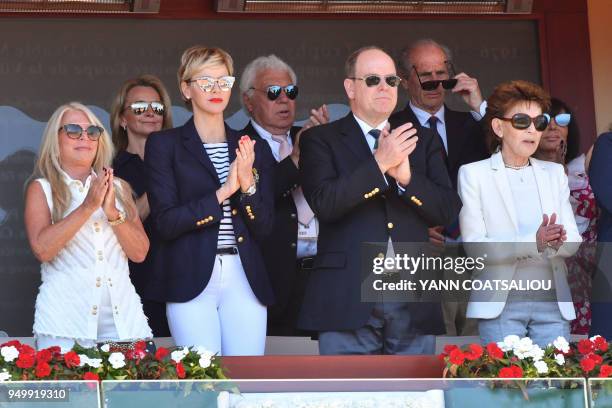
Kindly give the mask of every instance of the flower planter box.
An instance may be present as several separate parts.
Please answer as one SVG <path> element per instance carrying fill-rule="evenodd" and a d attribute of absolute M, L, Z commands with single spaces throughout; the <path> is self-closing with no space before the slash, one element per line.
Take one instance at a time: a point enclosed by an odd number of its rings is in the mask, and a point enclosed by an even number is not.
<path fill-rule="evenodd" d="M 103 408 L 132 408 L 137 407 L 158 408 L 164 408 L 168 407 L 177 408 L 199 408 L 216 407 L 218 392 L 212 391 L 192 391 L 186 394 L 183 390 L 169 389 L 167 390 L 149 390 L 129 391 L 117 390 L 103 393 Z"/>
<path fill-rule="evenodd" d="M 453 388 L 445 392 L 446 408 L 477 407 L 514 408 L 518 407 L 539 408 L 579 408 L 586 407 L 585 400 L 585 390 L 581 387 L 574 389 L 540 388 L 528 388 L 527 392 L 529 396 L 529 400 L 527 400 L 520 389 L 495 388 L 481 388 Z"/>

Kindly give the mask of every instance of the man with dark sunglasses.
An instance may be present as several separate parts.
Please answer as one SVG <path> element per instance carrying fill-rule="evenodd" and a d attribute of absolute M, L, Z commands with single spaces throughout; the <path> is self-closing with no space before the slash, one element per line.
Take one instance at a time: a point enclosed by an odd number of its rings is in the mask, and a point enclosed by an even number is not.
<path fill-rule="evenodd" d="M 301 304 L 306 283 L 317 248 L 318 221 L 305 200 L 301 191 L 298 171 L 299 149 L 299 139 L 302 131 L 311 126 L 325 123 L 329 120 L 326 106 L 312 110 L 310 119 L 302 129 L 294 125 L 298 92 L 297 78 L 292 68 L 275 55 L 259 57 L 249 63 L 241 76 L 240 86 L 243 106 L 250 117 L 250 121 L 241 133 L 266 142 L 277 162 L 276 169 L 275 202 L 275 222 L 273 231 L 262 247 L 265 263 L 276 296 L 276 304 L 268 308 L 268 335 L 287 336 L 311 334 L 297 330 L 296 321 Z"/>
<path fill-rule="evenodd" d="M 481 160 L 489 157 L 484 131 L 479 123 L 482 118 L 483 100 L 477 80 L 464 73 L 455 74 L 449 49 L 430 39 L 421 39 L 405 48 L 401 56 L 400 64 L 403 78 L 402 85 L 408 91 L 410 99 L 408 104 L 404 109 L 393 114 L 390 119 L 392 125 L 408 122 L 413 123 L 418 128 L 430 128 L 443 146 L 442 155 L 446 169 L 453 185 L 456 189 L 459 168 L 464 164 Z M 476 335 L 476 322 L 465 320 L 465 303 L 457 309 L 456 304 L 448 302 L 445 306 L 445 322 L 448 335 Z M 430 228 L 430 238 L 433 243 L 441 245 L 448 240 L 457 240 L 459 233 L 458 223 L 454 222 L 448 227 L 439 226 Z M 456 111 L 445 105 L 445 98 L 448 91 L 460 95 L 472 111 L 468 113 Z"/>
<path fill-rule="evenodd" d="M 362 290 L 373 276 L 370 259 L 363 258 L 364 248 L 372 243 L 383 252 L 373 254 L 376 259 L 393 260 L 393 253 L 401 250 L 398 243 L 427 242 L 429 223 L 447 224 L 458 216 L 460 201 L 450 182 L 440 155 L 441 146 L 428 129 L 417 132 L 410 123 L 390 127 L 387 120 L 396 106 L 399 81 L 393 59 L 379 47 L 363 47 L 351 54 L 346 61 L 344 86 L 351 110 L 347 116 L 336 121 L 307 129 L 301 141 L 300 171 L 305 196 L 318 218 L 320 226 L 317 251 L 300 315 L 299 327 L 319 332 L 319 354 L 434 354 L 435 334 L 444 333 L 440 304 L 399 301 L 389 293 L 372 293 L 364 295 Z M 409 256 L 417 256 L 416 251 Z"/>
<path fill-rule="evenodd" d="M 444 146 L 445 161 L 452 184 L 456 187 L 458 170 L 461 165 L 484 159 L 489 155 L 485 143 L 483 130 L 478 122 L 482 118 L 480 114 L 483 101 L 477 80 L 464 73 L 455 74 L 448 48 L 432 40 L 424 39 L 416 42 L 403 50 L 400 63 L 403 87 L 408 91 L 410 99 L 408 104 L 404 109 L 393 114 L 389 120 L 392 124 L 410 121 L 418 127 L 432 128 Z M 452 110 L 444 104 L 447 91 L 460 95 L 470 109 L 471 113 Z"/>

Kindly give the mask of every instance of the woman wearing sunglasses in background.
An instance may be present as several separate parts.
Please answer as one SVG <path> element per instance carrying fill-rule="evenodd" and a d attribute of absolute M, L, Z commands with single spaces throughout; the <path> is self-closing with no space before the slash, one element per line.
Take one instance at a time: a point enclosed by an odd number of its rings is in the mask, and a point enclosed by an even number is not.
<path fill-rule="evenodd" d="M 582 237 L 583 243 L 575 256 L 567 259 L 568 273 L 568 280 L 572 291 L 577 318 L 571 322 L 571 332 L 575 334 L 588 334 L 591 323 L 591 311 L 590 298 L 592 274 L 596 268 L 596 252 L 598 207 L 588 179 L 586 167 L 587 155 L 579 154 L 580 134 L 576 120 L 568 106 L 559 99 L 552 98 L 550 114 L 551 118 L 549 125 L 543 133 L 537 150 L 534 156 L 539 159 L 555 162 L 565 166 L 569 184 L 571 202 L 578 230 Z"/>
<path fill-rule="evenodd" d="M 157 300 L 165 302 L 170 331 L 176 344 L 182 346 L 202 346 L 213 352 L 225 355 L 262 355 L 265 347 L 267 306 L 274 300 L 257 241 L 265 236 L 273 225 L 272 167 L 275 161 L 265 144 L 257 143 L 225 126 L 223 113 L 228 104 L 234 82 L 232 58 L 222 49 L 193 46 L 183 53 L 178 73 L 179 86 L 185 103 L 193 112 L 193 117 L 180 127 L 152 134 L 147 141 L 145 153 L 149 198 L 153 220 L 161 238 L 161 245 L 154 261 L 153 287 L 157 288 Z"/>
<path fill-rule="evenodd" d="M 170 337 L 167 323 L 165 302 L 154 301 L 146 290 L 150 279 L 151 263 L 156 251 L 158 238 L 149 215 L 150 211 L 146 189 L 146 176 L 144 160 L 145 143 L 151 133 L 172 127 L 171 103 L 167 92 L 160 79 L 152 75 L 142 75 L 137 78 L 127 80 L 121 87 L 112 104 L 110 118 L 112 133 L 112 138 L 116 153 L 113 163 L 114 173 L 129 183 L 137 198 L 135 200 L 139 215 L 151 244 L 151 248 L 144 262 L 140 263 L 130 262 L 130 277 L 143 302 L 143 307 L 155 337 Z"/>
<path fill-rule="evenodd" d="M 490 282 L 497 280 L 513 281 L 528 288 L 529 282 L 541 281 L 544 289 L 550 284 L 549 292 L 523 291 L 503 287 L 492 293 L 471 293 L 466 317 L 478 319 L 480 336 L 483 344 L 501 341 L 508 335 L 529 336 L 535 344 L 544 347 L 560 336 L 569 337 L 569 321 L 576 318 L 567 281 L 567 270 L 564 259 L 574 254 L 581 240 L 569 200 L 569 188 L 563 165 L 531 158 L 538 146 L 542 133 L 548 125 L 548 117 L 543 114 L 550 107 L 550 98 L 541 87 L 525 81 L 513 81 L 498 85 L 489 99 L 485 121 L 493 155 L 487 159 L 460 167 L 458 186 L 463 205 L 460 215 L 461 234 L 465 242 L 466 249 L 471 256 L 486 256 L 484 269 L 474 273 L 474 279 Z"/>
<path fill-rule="evenodd" d="M 69 350 L 77 340 L 81 346 L 92 347 L 98 342 L 115 341 L 134 341 L 152 337 L 140 300 L 129 278 L 128 261 L 143 262 L 150 246 L 132 198 L 130 186 L 114 176 L 110 165 L 113 154 L 113 148 L 110 137 L 104 130 L 100 122 L 89 109 L 78 103 L 70 103 L 57 108 L 48 122 L 43 135 L 38 161 L 32 179 L 27 188 L 25 203 L 25 227 L 32 250 L 41 264 L 42 284 L 36 301 L 34 331 L 38 349 L 59 345 L 63 351 Z"/>

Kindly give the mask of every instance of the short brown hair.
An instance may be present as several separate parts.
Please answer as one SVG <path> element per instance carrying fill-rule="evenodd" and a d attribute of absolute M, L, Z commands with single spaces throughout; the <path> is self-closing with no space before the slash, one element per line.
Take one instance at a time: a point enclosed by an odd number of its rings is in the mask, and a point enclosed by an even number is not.
<path fill-rule="evenodd" d="M 167 129 L 173 127 L 171 107 L 172 108 L 170 97 L 163 84 L 159 78 L 150 74 L 143 74 L 136 78 L 125 81 L 119 90 L 111 106 L 110 121 L 112 136 L 112 141 L 117 153 L 127 148 L 128 144 L 128 138 L 127 131 L 121 127 L 121 115 L 125 107 L 126 98 L 130 90 L 138 86 L 148 87 L 154 89 L 158 94 L 165 107 L 162 125 L 162 129 Z"/>
<path fill-rule="evenodd" d="M 223 49 L 215 47 L 208 47 L 200 45 L 196 45 L 189 48 L 184 51 L 181 57 L 181 63 L 177 73 L 179 91 L 187 107 L 191 110 L 191 101 L 184 96 L 182 92 L 181 84 L 192 79 L 194 72 L 203 66 L 208 65 L 224 65 L 227 69 L 229 75 L 233 75 L 234 70 L 232 57 Z"/>
<path fill-rule="evenodd" d="M 516 80 L 500 84 L 495 88 L 492 94 L 487 100 L 487 106 L 485 118 L 484 117 L 489 148 L 492 154 L 501 146 L 501 139 L 493 132 L 492 123 L 492 119 L 506 117 L 507 112 L 518 103 L 523 102 L 533 102 L 539 105 L 544 113 L 550 109 L 550 97 L 547 91 L 538 85 L 524 80 Z"/>
<path fill-rule="evenodd" d="M 351 78 L 355 76 L 355 72 L 356 62 L 360 54 L 366 51 L 373 50 L 378 50 L 388 54 L 385 50 L 380 47 L 373 45 L 365 46 L 360 48 L 356 50 L 348 56 L 345 62 L 345 74 L 347 78 Z"/>

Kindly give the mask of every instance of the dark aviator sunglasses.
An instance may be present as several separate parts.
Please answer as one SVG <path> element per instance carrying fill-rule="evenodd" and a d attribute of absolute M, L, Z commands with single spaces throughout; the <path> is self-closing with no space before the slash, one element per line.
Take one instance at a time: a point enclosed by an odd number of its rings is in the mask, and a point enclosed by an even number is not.
<path fill-rule="evenodd" d="M 293 100 L 297 99 L 299 89 L 297 85 L 286 85 L 288 86 L 271 85 L 264 90 L 260 90 L 252 87 L 248 89 L 255 90 L 261 92 L 266 92 L 267 97 L 270 101 L 274 101 L 279 98 L 282 92 L 284 91 L 288 99 Z"/>
<path fill-rule="evenodd" d="M 414 64 L 412 67 L 414 70 L 422 90 L 428 91 L 432 91 L 438 88 L 441 83 L 444 89 L 449 90 L 455 87 L 458 81 L 457 79 L 453 78 L 446 79 L 442 80 L 434 80 L 422 81 L 418 72 Z M 455 76 L 455 70 L 453 64 L 449 61 L 444 61 L 449 68 L 453 75 L 451 76 Z"/>

